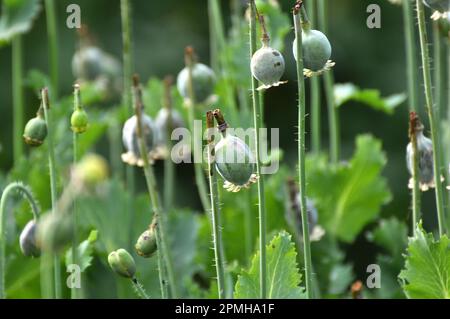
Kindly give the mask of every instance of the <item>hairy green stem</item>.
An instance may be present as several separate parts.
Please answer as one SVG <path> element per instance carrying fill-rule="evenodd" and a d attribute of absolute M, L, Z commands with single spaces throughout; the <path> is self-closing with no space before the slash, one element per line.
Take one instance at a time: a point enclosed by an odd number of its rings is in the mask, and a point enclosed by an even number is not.
<path fill-rule="evenodd" d="M 57 25 L 55 5 L 55 0 L 45 0 L 45 5 L 47 28 L 47 32 L 49 44 L 49 61 L 51 78 L 52 94 L 53 98 L 57 99 L 59 90 L 59 69 L 58 46 L 58 40 Z"/>
<path fill-rule="evenodd" d="M 293 16 L 295 32 L 295 36 L 297 45 L 295 49 L 297 54 L 297 60 L 296 64 L 298 85 L 298 168 L 299 188 L 303 238 L 304 258 L 306 287 L 308 299 L 313 298 L 312 269 L 309 228 L 306 200 L 306 182 L 305 159 L 305 88 L 303 72 L 302 38 L 301 24 L 299 11 L 301 3 L 296 5 L 293 11 Z"/>
<path fill-rule="evenodd" d="M 335 105 L 334 96 L 334 80 L 333 71 L 331 70 L 324 73 L 323 77 L 328 111 L 329 136 L 330 142 L 330 158 L 332 163 L 336 163 L 339 161 L 340 153 L 340 136 L 339 115 L 338 110 Z M 327 15 L 328 11 L 328 7 L 327 0 L 318 0 L 319 24 L 320 29 L 327 35 L 328 30 Z"/>
<path fill-rule="evenodd" d="M 48 89 L 44 88 L 41 93 L 42 100 L 42 104 L 44 112 L 45 119 L 47 126 L 47 135 L 48 157 L 49 166 L 50 184 L 51 196 L 52 214 L 56 214 L 57 193 L 56 178 L 57 178 L 56 171 L 56 167 L 54 150 L 53 139 L 53 133 L 52 122 L 49 108 L 50 108 L 49 104 Z M 61 279 L 60 260 L 59 256 L 55 254 L 53 258 L 54 275 L 55 297 L 56 299 L 60 299 L 62 296 Z"/>
<path fill-rule="evenodd" d="M 220 201 L 217 186 L 217 177 L 214 173 L 214 148 L 213 135 L 210 136 L 208 142 L 208 170 L 209 184 L 211 207 L 211 216 L 213 245 L 218 288 L 218 293 L 219 299 L 223 299 L 225 296 L 225 269 L 224 271 L 225 264 L 223 250 L 223 246 L 221 230 L 220 213 Z M 208 111 L 206 116 L 207 126 L 210 134 L 213 134 L 212 130 L 214 126 L 214 120 L 212 112 Z"/>
<path fill-rule="evenodd" d="M 436 118 L 440 111 L 433 106 L 432 85 L 431 78 L 430 61 L 428 47 L 427 33 L 425 19 L 424 5 L 421 0 L 416 0 L 418 24 L 419 26 L 419 30 L 421 53 L 422 65 L 425 93 L 426 107 L 429 119 L 430 125 L 433 148 L 433 154 L 435 189 L 437 213 L 439 233 L 441 237 L 445 232 L 446 225 L 445 223 L 443 199 L 443 192 L 441 180 L 441 163 L 439 133 L 439 127 L 440 123 Z"/>
<path fill-rule="evenodd" d="M 133 286 L 137 294 L 143 299 L 151 299 L 145 291 L 141 283 L 135 278 L 133 278 L 132 281 Z"/>
<path fill-rule="evenodd" d="M 23 155 L 23 147 L 22 136 L 24 124 L 23 88 L 23 44 L 22 37 L 19 35 L 12 40 L 12 64 L 13 98 L 13 157 L 14 163 L 17 163 L 19 159 L 21 159 Z"/>
<path fill-rule="evenodd" d="M 137 133 L 140 151 L 143 164 L 144 173 L 154 216 L 157 222 L 156 233 L 157 231 L 157 239 L 160 238 L 159 242 L 158 251 L 162 254 L 165 264 L 165 269 L 167 273 L 169 287 L 172 298 L 177 299 L 177 288 L 172 260 L 170 254 L 170 250 L 168 242 L 165 236 L 166 227 L 166 217 L 162 210 L 160 202 L 160 197 L 158 192 L 156 178 L 154 174 L 153 168 L 149 163 L 147 146 L 143 132 L 142 121 L 142 114 L 143 108 L 141 91 L 137 77 L 135 77 L 134 90 L 134 96 L 135 112 L 137 120 Z"/>
<path fill-rule="evenodd" d="M 5 235 L 6 212 L 6 207 L 7 201 L 10 195 L 15 191 L 19 191 L 24 197 L 28 202 L 32 210 L 34 220 L 36 221 L 39 219 L 40 211 L 39 206 L 37 202 L 29 188 L 23 184 L 19 182 L 13 182 L 6 186 L 2 193 L 0 203 L 0 299 L 4 299 L 6 297 L 5 290 L 5 275 L 6 271 L 5 264 L 6 234 Z"/>
<path fill-rule="evenodd" d="M 320 89 L 320 82 L 318 76 L 313 76 L 310 80 L 310 92 L 311 100 L 310 105 L 311 119 L 310 117 L 311 125 L 311 150 L 316 154 L 320 152 L 321 148 L 321 117 L 320 106 L 321 102 Z M 316 27 L 317 5 L 317 1 L 312 1 L 309 6 L 309 21 L 312 28 Z"/>
<path fill-rule="evenodd" d="M 407 88 L 408 94 L 409 110 L 417 112 L 418 111 L 419 91 L 417 88 L 419 87 L 419 81 L 418 70 L 417 53 L 415 37 L 416 33 L 414 24 L 413 11 L 413 2 L 410 0 L 403 0 L 403 14 L 404 30 L 405 40 L 406 54 L 407 70 L 406 74 L 407 78 Z"/>
<path fill-rule="evenodd" d="M 157 252 L 157 261 L 159 273 L 159 279 L 161 294 L 161 298 L 163 299 L 167 299 L 169 295 L 167 281 L 166 282 L 167 274 L 166 269 L 164 263 L 164 259 L 160 251 L 158 249 Z M 157 247 L 162 247 L 160 235 L 158 231 L 155 231 L 155 232 Z"/>
<path fill-rule="evenodd" d="M 413 189 L 412 190 L 412 232 L 414 236 L 415 230 L 420 219 L 421 193 L 419 185 L 419 155 L 417 149 L 417 145 L 416 128 L 419 124 L 418 122 L 419 120 L 416 112 L 410 112 L 409 135 L 413 153 L 412 156 L 413 161 L 412 172 Z"/>
<path fill-rule="evenodd" d="M 260 106 L 257 88 L 258 84 L 257 80 L 251 75 L 251 86 L 253 110 L 253 118 L 255 133 L 255 150 L 256 172 L 259 177 L 258 182 L 258 205 L 259 227 L 259 239 L 260 261 L 260 278 L 259 282 L 260 286 L 260 298 L 265 299 L 267 295 L 267 280 L 266 275 L 267 271 L 266 258 L 266 209 L 265 204 L 264 181 L 263 177 L 261 174 L 261 166 L 259 138 L 260 137 L 259 130 L 261 126 L 261 121 Z M 250 20 L 249 24 L 250 34 L 250 59 L 256 50 L 256 6 L 254 0 L 250 0 Z"/>

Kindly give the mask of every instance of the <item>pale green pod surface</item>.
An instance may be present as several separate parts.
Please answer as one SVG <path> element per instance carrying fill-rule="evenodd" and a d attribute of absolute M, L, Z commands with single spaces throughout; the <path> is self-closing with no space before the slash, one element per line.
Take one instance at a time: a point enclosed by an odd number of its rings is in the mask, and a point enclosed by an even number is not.
<path fill-rule="evenodd" d="M 65 246 L 71 242 L 73 237 L 73 233 L 72 220 L 69 215 L 58 213 L 49 213 L 42 217 L 39 222 L 37 230 L 37 241 L 42 250 L 53 252 L 57 253 L 61 251 Z"/>
<path fill-rule="evenodd" d="M 216 82 L 216 78 L 214 73 L 212 69 L 205 65 L 200 63 L 196 63 L 192 68 L 192 75 L 193 89 L 195 97 L 195 102 L 201 103 L 208 99 L 212 95 L 214 91 L 214 87 Z M 183 98 L 189 98 L 189 86 L 188 75 L 189 71 L 186 66 L 178 75 L 177 80 L 177 87 L 180 94 Z"/>
<path fill-rule="evenodd" d="M 246 143 L 239 138 L 231 135 L 228 135 L 221 139 L 215 147 L 215 155 L 216 169 L 221 176 L 227 181 L 235 185 L 242 186 L 248 183 L 255 169 L 255 162 L 254 157 Z"/>
<path fill-rule="evenodd" d="M 41 116 L 37 116 L 34 118 L 30 119 L 27 123 L 25 127 L 23 136 L 25 143 L 31 146 L 38 146 L 42 145 L 47 135 L 47 126 L 45 121 Z"/>
<path fill-rule="evenodd" d="M 325 35 L 321 32 L 317 30 L 309 30 L 307 31 L 302 31 L 302 49 L 303 56 L 304 68 L 314 71 L 319 71 L 323 69 L 331 56 L 332 50 L 331 45 L 329 41 Z M 293 52 L 295 59 L 297 59 L 296 38 L 293 43 Z"/>
<path fill-rule="evenodd" d="M 30 220 L 26 225 L 21 233 L 19 238 L 20 248 L 23 254 L 28 257 L 40 257 L 41 253 L 40 249 L 37 244 L 36 235 L 37 224 L 34 220 Z"/>
<path fill-rule="evenodd" d="M 279 51 L 268 46 L 264 46 L 256 51 L 253 56 L 251 60 L 251 71 L 253 76 L 259 81 L 268 86 L 278 83 L 284 73 L 285 67 L 285 62 L 283 57 Z"/>
<path fill-rule="evenodd" d="M 155 233 L 153 228 L 150 228 L 142 233 L 138 239 L 137 242 L 135 246 L 136 252 L 141 256 L 145 258 L 151 257 L 156 251 L 157 250 L 157 246 Z"/>
<path fill-rule="evenodd" d="M 124 249 L 119 249 L 112 252 L 108 255 L 108 262 L 113 271 L 119 275 L 123 277 L 130 278 L 134 278 L 135 273 L 136 271 L 136 267 L 135 262 L 132 256 Z"/>
<path fill-rule="evenodd" d="M 77 109 L 72 113 L 71 120 L 71 127 L 74 133 L 82 133 L 86 131 L 87 130 L 88 122 L 88 116 L 84 109 Z"/>

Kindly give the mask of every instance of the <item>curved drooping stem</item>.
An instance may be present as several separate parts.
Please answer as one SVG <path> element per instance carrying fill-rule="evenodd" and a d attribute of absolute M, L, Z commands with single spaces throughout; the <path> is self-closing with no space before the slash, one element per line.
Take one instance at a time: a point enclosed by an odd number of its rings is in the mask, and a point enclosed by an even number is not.
<path fill-rule="evenodd" d="M 51 201 L 51 206 L 52 214 L 56 214 L 57 212 L 56 208 L 57 202 L 56 173 L 56 167 L 54 150 L 53 139 L 52 121 L 51 120 L 48 91 L 47 87 L 41 90 L 42 106 L 44 111 L 44 115 L 47 126 L 47 141 L 48 153 L 49 171 L 50 179 Z M 54 274 L 54 278 L 55 298 L 57 299 L 61 298 L 62 291 L 61 290 L 60 258 L 55 254 L 53 260 Z"/>
<path fill-rule="evenodd" d="M 13 182 L 6 186 L 1 196 L 0 205 L 0 299 L 4 299 L 6 297 L 5 290 L 5 271 L 6 273 L 5 264 L 5 233 L 6 211 L 6 207 L 7 201 L 10 196 L 14 191 L 18 191 L 22 194 L 29 204 L 32 210 L 34 220 L 37 221 L 39 218 L 40 213 L 40 209 L 38 204 L 34 196 L 29 188 L 20 182 Z"/>
<path fill-rule="evenodd" d="M 297 45 L 295 49 L 297 54 L 296 66 L 297 68 L 298 92 L 298 171 L 299 185 L 300 203 L 302 224 L 303 236 L 304 260 L 305 270 L 305 276 L 307 295 L 308 299 L 313 298 L 312 271 L 312 267 L 310 245 L 310 240 L 308 216 L 307 212 L 306 195 L 305 146 L 305 88 L 303 72 L 302 34 L 300 15 L 299 11 L 300 11 L 302 5 L 302 1 L 298 1 L 293 10 L 293 15 L 296 43 Z"/>
<path fill-rule="evenodd" d="M 177 289 L 171 256 L 168 242 L 166 236 L 166 217 L 163 211 L 162 212 L 160 197 L 157 188 L 156 178 L 154 174 L 153 168 L 150 164 L 148 157 L 148 151 L 147 146 L 143 132 L 142 121 L 142 113 L 143 109 L 142 94 L 139 83 L 139 78 L 135 75 L 133 79 L 134 80 L 133 87 L 134 109 L 137 120 L 137 134 L 141 156 L 143 163 L 143 168 L 153 212 L 154 212 L 153 220 L 156 220 L 157 227 L 155 227 L 156 233 L 157 245 L 158 249 L 157 252 L 162 255 L 165 264 L 162 270 L 160 268 L 160 275 L 164 274 L 164 267 L 167 273 L 169 287 L 172 298 L 177 299 Z"/>
<path fill-rule="evenodd" d="M 260 268 L 260 296 L 262 299 L 266 299 L 267 289 L 266 274 L 267 270 L 266 259 L 266 209 L 265 204 L 264 181 L 263 177 L 261 174 L 261 166 L 259 138 L 260 137 L 259 130 L 261 126 L 261 112 L 260 103 L 257 90 L 258 84 L 256 79 L 250 74 L 252 86 L 251 89 L 252 94 L 253 114 L 253 118 L 255 133 L 255 150 L 256 172 L 259 177 L 257 182 L 258 184 L 258 204 L 259 226 L 259 232 Z M 256 6 L 254 0 L 250 0 L 250 21 L 249 25 L 250 31 L 250 60 L 256 50 Z"/>
<path fill-rule="evenodd" d="M 424 84 L 426 107 L 429 119 L 431 132 L 431 136 L 433 148 L 433 155 L 435 190 L 439 235 L 442 236 L 445 232 L 446 225 L 445 224 L 443 197 L 443 189 L 441 179 L 441 156 L 439 127 L 440 123 L 436 117 L 440 115 L 438 107 L 433 105 L 432 87 L 429 52 L 428 51 L 428 43 L 425 19 L 424 5 L 421 0 L 416 0 L 418 22 L 420 39 L 421 55 Z"/>

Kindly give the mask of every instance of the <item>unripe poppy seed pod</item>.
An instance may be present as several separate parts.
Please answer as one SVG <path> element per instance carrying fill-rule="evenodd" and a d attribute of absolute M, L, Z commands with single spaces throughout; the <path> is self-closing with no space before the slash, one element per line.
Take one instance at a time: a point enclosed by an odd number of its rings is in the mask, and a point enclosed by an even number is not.
<path fill-rule="evenodd" d="M 332 50 L 331 45 L 327 37 L 321 32 L 317 30 L 308 30 L 306 31 L 302 31 L 302 48 L 304 67 L 305 68 L 315 72 L 322 70 L 326 65 L 331 56 Z M 296 44 L 296 38 L 293 43 L 293 51 L 294 57 L 297 61 L 297 53 Z"/>
<path fill-rule="evenodd" d="M 136 271 L 136 267 L 135 262 L 132 256 L 124 249 L 119 249 L 112 252 L 108 255 L 108 262 L 113 271 L 119 275 L 126 278 L 134 278 L 135 273 Z"/>
<path fill-rule="evenodd" d="M 255 167 L 255 159 L 247 144 L 239 138 L 230 134 L 226 134 L 215 146 L 215 167 L 219 174 L 224 178 L 225 182 L 224 186 L 228 191 L 237 192 L 243 187 L 248 188 L 248 186 L 256 181 L 257 177 L 254 173 Z"/>
<path fill-rule="evenodd" d="M 75 77 L 81 79 L 91 81 L 95 79 L 102 74 L 102 67 L 104 56 L 103 51 L 99 48 L 95 46 L 84 46 L 74 54 L 72 61 L 72 70 Z"/>
<path fill-rule="evenodd" d="M 38 146 L 42 145 L 47 135 L 47 125 L 45 119 L 41 115 L 37 115 L 37 116 L 29 120 L 25 127 L 23 136 L 25 143 L 31 146 Z"/>
<path fill-rule="evenodd" d="M 53 252 L 58 252 L 62 250 L 67 244 L 71 242 L 73 235 L 72 219 L 68 215 L 59 212 L 55 213 L 49 213 L 42 217 L 39 222 L 37 229 L 37 242 L 39 246 L 43 250 Z"/>
<path fill-rule="evenodd" d="M 194 94 L 196 102 L 201 103 L 206 101 L 213 94 L 216 78 L 213 70 L 209 67 L 204 64 L 200 63 L 195 63 L 192 67 L 192 82 Z M 185 67 L 178 75 L 177 80 L 177 88 L 181 96 L 186 99 L 190 99 L 189 92 L 189 68 Z"/>
<path fill-rule="evenodd" d="M 258 89 L 265 89 L 269 88 L 273 86 L 277 86 L 286 82 L 280 82 L 281 77 L 284 73 L 285 67 L 285 62 L 283 57 L 281 53 L 277 50 L 270 47 L 264 44 L 263 47 L 256 51 L 253 56 L 251 60 L 251 71 L 253 76 L 259 81 L 264 84 Z"/>
<path fill-rule="evenodd" d="M 157 246 L 155 230 L 153 226 L 150 226 L 150 228 L 143 232 L 138 239 L 136 244 L 135 245 L 136 252 L 141 256 L 145 258 L 151 257 L 156 251 L 157 250 Z"/>
<path fill-rule="evenodd" d="M 78 133 L 82 133 L 86 131 L 88 126 L 88 116 L 84 109 L 80 108 L 81 109 L 77 109 L 72 113 L 71 120 L 71 128 L 73 132 Z"/>
<path fill-rule="evenodd" d="M 20 248 L 23 254 L 28 257 L 39 257 L 41 254 L 40 248 L 38 247 L 36 237 L 37 229 L 37 225 L 35 220 L 30 220 L 26 225 L 20 235 L 19 240 Z"/>
<path fill-rule="evenodd" d="M 122 138 L 124 146 L 128 153 L 122 154 L 122 160 L 126 163 L 133 165 L 143 166 L 142 160 L 140 154 L 141 154 L 139 144 L 137 133 L 137 119 L 136 115 L 134 115 L 126 121 L 123 128 L 122 133 Z M 147 150 L 151 155 L 155 146 L 156 140 L 155 133 L 155 129 L 153 121 L 148 115 L 142 114 L 142 128 L 145 141 L 146 141 Z"/>

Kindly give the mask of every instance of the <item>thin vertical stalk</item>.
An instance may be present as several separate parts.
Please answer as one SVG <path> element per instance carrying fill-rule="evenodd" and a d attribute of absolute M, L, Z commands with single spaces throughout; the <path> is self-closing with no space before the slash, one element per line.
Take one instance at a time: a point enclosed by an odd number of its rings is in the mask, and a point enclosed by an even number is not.
<path fill-rule="evenodd" d="M 13 92 L 13 159 L 15 164 L 23 155 L 23 146 L 22 135 L 24 124 L 23 90 L 23 48 L 22 37 L 19 35 L 12 40 L 12 70 Z"/>
<path fill-rule="evenodd" d="M 434 177 L 435 183 L 435 189 L 438 223 L 439 233 L 441 237 L 445 232 L 446 225 L 445 224 L 443 197 L 443 192 L 441 180 L 441 159 L 440 152 L 439 129 L 439 121 L 437 121 L 435 117 L 440 111 L 433 106 L 432 85 L 431 80 L 430 61 L 428 47 L 427 33 L 425 19 L 424 6 L 421 0 L 416 0 L 418 24 L 419 26 L 419 30 L 421 53 L 422 65 L 425 93 L 426 107 L 429 119 L 430 125 L 433 148 Z"/>
<path fill-rule="evenodd" d="M 330 145 L 330 158 L 332 163 L 336 163 L 339 161 L 340 153 L 340 138 L 339 115 L 338 110 L 335 105 L 334 96 L 334 80 L 333 71 L 331 70 L 324 73 L 323 76 L 328 112 L 329 135 Z M 327 15 L 328 11 L 328 5 L 327 0 L 318 0 L 319 23 L 319 27 L 326 35 L 328 31 Z"/>
<path fill-rule="evenodd" d="M 319 153 L 321 149 L 321 117 L 320 106 L 321 102 L 320 89 L 320 82 L 318 76 L 313 76 L 310 80 L 310 92 L 311 100 L 310 105 L 311 119 L 310 117 L 311 125 L 311 149 L 313 153 Z M 312 1 L 309 6 L 309 19 L 311 27 L 314 28 L 316 25 L 317 9 L 317 1 Z"/>
<path fill-rule="evenodd" d="M 415 29 L 413 15 L 413 2 L 410 0 L 403 0 L 403 16 L 404 28 L 405 40 L 406 54 L 407 70 L 406 74 L 407 78 L 407 86 L 408 94 L 409 110 L 416 112 L 418 111 L 419 92 L 417 88 L 419 87 L 419 82 L 418 69 L 417 52 L 415 38 Z"/>
<path fill-rule="evenodd" d="M 36 221 L 39 219 L 40 211 L 39 207 L 36 200 L 34 196 L 28 187 L 19 182 L 13 182 L 6 186 L 2 193 L 0 201 L 0 299 L 4 299 L 6 297 L 5 290 L 5 276 L 6 270 L 5 265 L 6 233 L 5 235 L 6 212 L 6 204 L 9 197 L 14 191 L 18 191 L 22 194 L 29 204 L 32 210 L 34 220 Z"/>
<path fill-rule="evenodd" d="M 251 75 L 251 86 L 253 110 L 253 118 L 255 133 L 255 150 L 256 172 L 259 177 L 258 182 L 258 205 L 259 227 L 259 239 L 260 261 L 259 269 L 260 271 L 260 278 L 259 282 L 260 286 L 260 297 L 264 300 L 266 297 L 267 291 L 266 272 L 267 268 L 266 261 L 266 210 L 265 204 L 264 181 L 263 177 L 261 174 L 261 167 L 259 137 L 260 137 L 259 130 L 261 126 L 261 121 L 260 106 L 257 88 L 258 84 L 257 80 Z M 256 50 L 256 6 L 254 0 L 250 0 L 250 20 L 249 24 L 250 34 L 250 59 Z"/>
<path fill-rule="evenodd" d="M 133 278 L 132 281 L 133 286 L 137 294 L 143 299 L 151 299 L 145 291 L 141 283 L 135 278 Z"/>
<path fill-rule="evenodd" d="M 188 126 L 191 133 L 194 137 L 192 140 L 191 146 L 194 163 L 195 178 L 200 198 L 204 211 L 207 212 L 211 209 L 207 191 L 207 188 L 204 173 L 201 164 L 196 161 L 196 157 L 197 143 L 200 142 L 196 140 L 194 135 L 195 123 L 195 113 L 196 99 L 193 87 L 192 70 L 194 63 L 194 52 L 192 47 L 187 47 L 185 50 L 185 63 L 188 70 L 188 94 L 190 101 L 190 105 L 188 105 Z"/>
<path fill-rule="evenodd" d="M 163 257 L 160 251 L 157 251 L 157 261 L 159 273 L 159 279 L 161 294 L 161 298 L 163 299 L 167 299 L 169 295 L 167 281 L 166 282 L 167 275 Z M 161 247 L 161 238 L 159 232 L 156 230 L 155 232 L 157 247 Z"/>
<path fill-rule="evenodd" d="M 417 148 L 416 128 L 421 125 L 418 118 L 417 113 L 412 111 L 410 112 L 409 131 L 409 136 L 412 147 L 413 154 L 412 155 L 413 163 L 412 178 L 413 182 L 412 199 L 412 233 L 414 234 L 418 223 L 420 219 L 420 203 L 421 199 L 419 183 L 419 158 Z"/>
<path fill-rule="evenodd" d="M 172 105 L 171 86 L 172 88 L 172 78 L 167 76 L 164 82 L 164 88 L 165 92 L 164 96 L 164 105 L 163 107 L 167 109 L 168 115 L 167 128 L 166 135 L 166 139 L 165 143 L 168 151 L 167 156 L 164 162 L 164 205 L 165 211 L 169 212 L 171 210 L 174 200 L 174 192 L 175 166 L 172 160 L 171 155 L 171 151 L 173 144 L 171 138 L 173 128 Z"/>
<path fill-rule="evenodd" d="M 135 112 L 137 120 L 137 133 L 140 151 L 143 162 L 143 168 L 153 212 L 154 212 L 154 218 L 157 222 L 156 232 L 159 239 L 157 243 L 158 248 L 158 252 L 162 254 L 165 264 L 165 268 L 167 272 L 169 287 L 171 293 L 171 297 L 175 299 L 177 298 L 177 289 L 173 267 L 172 258 L 171 260 L 169 245 L 165 236 L 166 224 L 166 219 L 162 210 L 160 202 L 160 197 L 157 188 L 157 184 L 153 169 L 149 162 L 147 146 L 143 133 L 142 122 L 142 115 L 143 107 L 141 94 L 142 94 L 139 84 L 139 80 L 137 76 L 134 76 L 133 93 L 134 96 Z"/>
<path fill-rule="evenodd" d="M 58 46 L 58 40 L 57 25 L 55 7 L 55 0 L 45 0 L 45 5 L 47 28 L 47 32 L 49 44 L 49 63 L 50 67 L 52 95 L 55 99 L 58 97 L 59 87 L 59 69 Z"/>
<path fill-rule="evenodd" d="M 217 111 L 221 117 L 220 111 L 216 110 L 213 116 L 213 112 L 209 111 L 206 114 L 206 126 L 208 134 L 208 168 L 209 184 L 211 207 L 211 216 L 213 244 L 214 253 L 218 288 L 218 293 L 219 299 L 223 299 L 225 296 L 225 273 L 224 269 L 225 265 L 224 256 L 221 252 L 223 251 L 220 216 L 220 201 L 217 186 L 217 177 L 214 173 L 214 136 L 213 132 L 214 122 L 214 116 L 217 116 Z"/>
<path fill-rule="evenodd" d="M 307 295 L 308 299 L 313 298 L 312 271 L 312 267 L 310 245 L 309 225 L 308 221 L 306 199 L 306 182 L 305 159 L 305 86 L 303 72 L 302 38 L 302 31 L 301 26 L 300 11 L 302 9 L 302 0 L 296 2 L 296 4 L 293 10 L 293 16 L 295 32 L 295 36 L 297 45 L 295 49 L 297 54 L 297 59 L 296 63 L 298 86 L 298 169 L 299 185 L 300 203 L 302 224 L 303 236 L 305 276 Z"/>
<path fill-rule="evenodd" d="M 252 197 L 252 193 L 251 189 L 248 189 L 246 193 L 247 196 L 246 201 L 246 208 L 244 212 L 244 218 L 245 240 L 245 248 L 246 256 L 247 260 L 250 260 L 252 254 L 253 246 L 253 212 Z"/>
<path fill-rule="evenodd" d="M 48 153 L 49 171 L 50 179 L 51 201 L 51 208 L 52 214 L 56 214 L 57 193 L 56 178 L 56 167 L 54 150 L 53 139 L 53 130 L 49 104 L 48 89 L 44 88 L 41 92 L 42 104 L 43 107 L 45 120 L 47 125 L 47 141 Z M 61 286 L 61 279 L 60 260 L 59 256 L 55 254 L 53 257 L 54 277 L 55 298 L 60 299 L 62 295 Z"/>
<path fill-rule="evenodd" d="M 441 40 L 441 36 L 439 28 L 439 21 L 433 21 L 433 59 L 434 63 L 433 67 L 434 79 L 434 89 L 435 103 L 439 112 L 439 119 L 442 112 L 443 106 L 445 99 L 445 93 L 444 89 L 445 81 L 443 65 L 443 53 L 442 55 L 443 48 Z"/>

